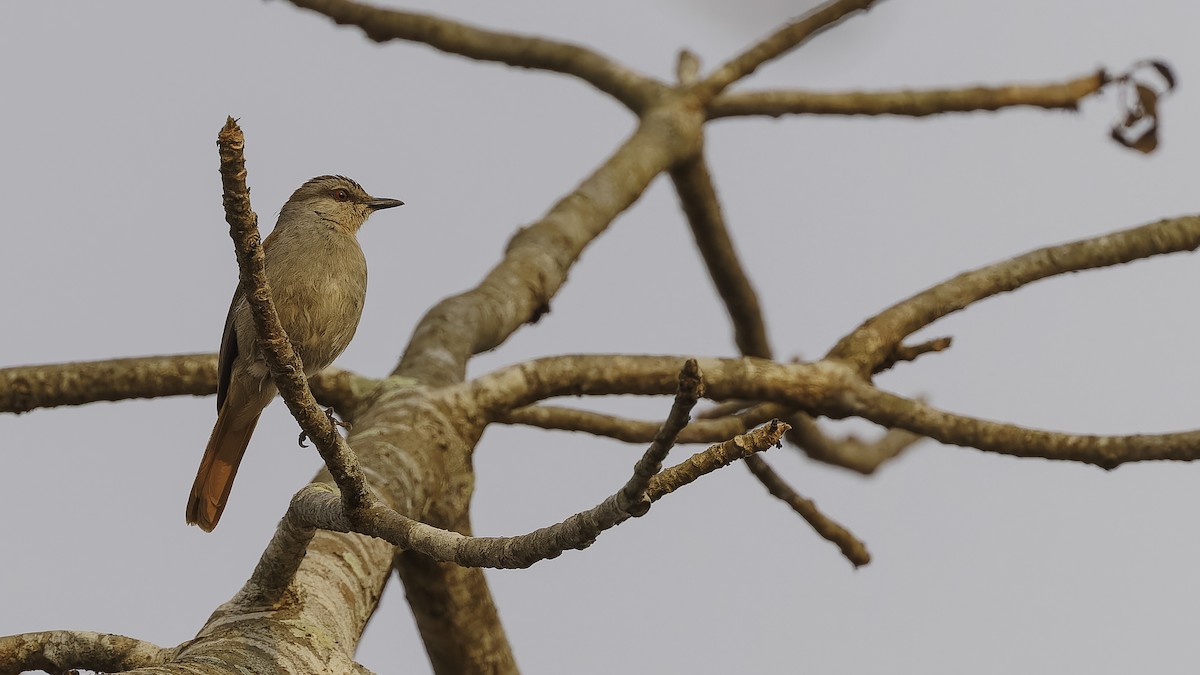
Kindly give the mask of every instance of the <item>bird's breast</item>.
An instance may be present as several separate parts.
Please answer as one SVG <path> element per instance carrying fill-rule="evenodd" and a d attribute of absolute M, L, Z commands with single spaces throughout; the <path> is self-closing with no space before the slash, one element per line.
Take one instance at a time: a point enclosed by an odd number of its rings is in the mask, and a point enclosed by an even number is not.
<path fill-rule="evenodd" d="M 325 231 L 296 233 L 283 232 L 266 252 L 266 270 L 281 323 L 305 365 L 306 374 L 312 375 L 329 365 L 348 345 L 357 328 L 365 300 L 367 276 L 365 259 L 355 238 L 351 235 Z"/>

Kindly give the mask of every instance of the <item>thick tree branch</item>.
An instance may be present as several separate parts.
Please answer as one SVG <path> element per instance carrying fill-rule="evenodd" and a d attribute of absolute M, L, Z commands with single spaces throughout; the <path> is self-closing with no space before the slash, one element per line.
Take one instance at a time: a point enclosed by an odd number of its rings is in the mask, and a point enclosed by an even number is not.
<path fill-rule="evenodd" d="M 655 177 L 695 150 L 699 141 L 700 110 L 684 101 L 659 107 L 644 119 L 634 134 L 601 166 L 537 222 L 518 231 L 510 241 L 504 258 L 476 288 L 441 301 L 422 318 L 394 374 L 414 378 L 431 387 L 462 382 L 469 357 L 495 348 L 523 324 L 535 322 L 544 313 L 584 248 L 600 235 L 619 214 L 634 203 Z"/>
<path fill-rule="evenodd" d="M 78 669 L 112 672 L 118 672 L 165 663 L 174 656 L 175 650 L 162 648 L 147 642 L 119 635 L 79 631 L 49 631 L 0 637 L 0 675 L 10 675 L 37 670 L 53 673 L 64 673 Z"/>
<path fill-rule="evenodd" d="M 182 395 L 201 396 L 211 394 L 216 390 L 216 362 L 214 354 L 189 354 L 185 355 L 160 356 L 0 368 L 0 412 L 22 413 L 36 409 L 68 405 L 80 405 L 93 402 Z"/>
<path fill-rule="evenodd" d="M 961 274 L 905 300 L 870 318 L 850 334 L 840 340 L 826 358 L 849 362 L 865 377 L 890 358 L 905 337 L 943 317 L 987 297 L 1014 290 L 1034 281 L 1065 273 L 1115 265 L 1166 253 L 1196 250 L 1200 245 L 1200 216 L 1184 216 L 1065 244 L 1047 247 L 1001 262 Z"/>
<path fill-rule="evenodd" d="M 1011 107 L 1026 106 L 1050 109 L 1076 110 L 1083 99 L 1098 92 L 1111 81 L 1105 71 L 1101 71 L 1060 83 L 1037 85 L 1020 85 L 980 86 L 944 89 L 865 92 L 821 92 L 797 90 L 785 90 L 725 93 L 714 99 L 708 106 L 708 119 L 755 115 L 777 117 L 793 114 L 837 115 L 880 115 L 925 116 L 956 112 L 993 111 Z"/>
<path fill-rule="evenodd" d="M 423 43 L 442 51 L 482 61 L 495 61 L 518 67 L 551 71 L 578 77 L 618 100 L 635 112 L 642 112 L 667 89 L 664 84 L 638 73 L 594 51 L 577 45 L 533 37 L 508 34 L 475 28 L 453 20 L 427 15 L 380 8 L 348 0 L 289 0 L 296 6 L 322 14 L 339 24 L 357 26 L 373 41 L 403 40 Z"/>
<path fill-rule="evenodd" d="M 216 354 L 202 353 L 62 363 L 0 368 L 0 413 L 21 413 L 33 410 L 97 402 L 185 395 L 201 396 L 210 395 L 216 391 Z M 313 377 L 309 382 L 314 395 L 321 405 L 334 407 L 344 420 L 353 420 L 363 400 L 370 397 L 380 385 L 377 380 L 331 366 Z"/>
<path fill-rule="evenodd" d="M 779 57 L 854 13 L 868 9 L 877 0 L 832 0 L 802 17 L 791 22 L 718 68 L 692 88 L 693 93 L 706 103 L 721 93 L 732 84 L 748 76 L 764 63 Z"/>

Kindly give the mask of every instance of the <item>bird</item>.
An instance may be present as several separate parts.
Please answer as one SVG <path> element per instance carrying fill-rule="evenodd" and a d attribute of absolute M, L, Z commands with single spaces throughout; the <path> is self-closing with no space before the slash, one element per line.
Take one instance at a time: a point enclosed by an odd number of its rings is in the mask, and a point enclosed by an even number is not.
<path fill-rule="evenodd" d="M 264 242 L 265 271 L 280 322 L 302 362 L 307 378 L 328 367 L 350 342 L 357 329 L 365 299 L 367 275 L 366 260 L 355 235 L 373 212 L 403 205 L 402 200 L 372 197 L 355 181 L 343 176 L 325 175 L 309 179 L 293 193 L 280 210 L 276 225 Z M 210 436 L 187 502 L 186 521 L 209 533 L 216 527 L 228 500 L 235 475 L 261 413 L 277 393 L 257 340 L 249 305 L 239 284 L 227 315 L 218 358 L 217 420 Z"/>

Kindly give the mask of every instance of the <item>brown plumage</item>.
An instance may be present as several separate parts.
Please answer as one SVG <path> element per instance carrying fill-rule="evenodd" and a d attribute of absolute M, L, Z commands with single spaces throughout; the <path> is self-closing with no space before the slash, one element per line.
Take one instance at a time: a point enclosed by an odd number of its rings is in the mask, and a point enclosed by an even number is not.
<path fill-rule="evenodd" d="M 311 179 L 294 192 L 282 208 L 276 226 L 264 242 L 265 270 L 280 321 L 304 364 L 305 375 L 310 377 L 328 366 L 345 349 L 356 331 L 365 298 L 367 275 L 365 260 L 355 234 L 373 211 L 403 205 L 399 200 L 370 197 L 357 182 L 341 176 L 323 176 Z M 257 344 L 251 315 L 240 288 L 234 296 L 225 324 L 218 362 L 217 419 L 191 490 L 186 513 L 187 522 L 210 532 L 216 526 L 225 508 L 236 472 L 262 410 L 269 404 L 277 392 Z"/>

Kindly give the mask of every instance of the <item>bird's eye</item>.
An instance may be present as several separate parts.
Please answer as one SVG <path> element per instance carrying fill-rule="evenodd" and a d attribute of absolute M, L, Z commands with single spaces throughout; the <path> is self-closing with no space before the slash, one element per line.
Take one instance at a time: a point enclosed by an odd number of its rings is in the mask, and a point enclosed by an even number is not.
<path fill-rule="evenodd" d="M 334 191 L 334 197 L 337 201 L 342 202 L 350 201 L 350 196 L 347 190 L 342 188 L 340 188 Z"/>

